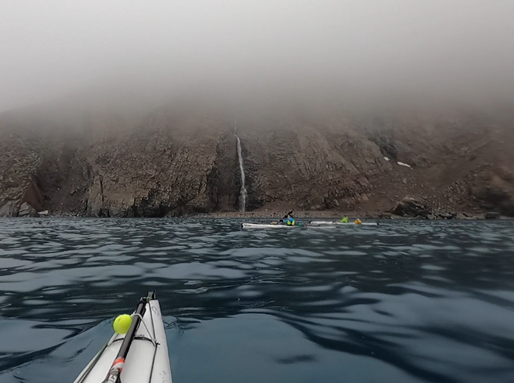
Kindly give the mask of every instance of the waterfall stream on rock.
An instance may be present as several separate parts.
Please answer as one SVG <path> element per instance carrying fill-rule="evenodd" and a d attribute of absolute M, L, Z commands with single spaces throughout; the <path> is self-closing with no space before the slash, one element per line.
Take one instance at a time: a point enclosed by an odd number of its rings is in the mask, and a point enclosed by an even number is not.
<path fill-rule="evenodd" d="M 245 174 L 243 162 L 242 150 L 241 145 L 241 141 L 239 137 L 236 133 L 236 126 L 234 126 L 234 135 L 236 138 L 237 146 L 237 150 L 239 165 L 241 177 L 241 186 L 239 200 L 239 207 L 240 211 L 244 212 L 246 208 L 247 192 L 245 182 Z"/>

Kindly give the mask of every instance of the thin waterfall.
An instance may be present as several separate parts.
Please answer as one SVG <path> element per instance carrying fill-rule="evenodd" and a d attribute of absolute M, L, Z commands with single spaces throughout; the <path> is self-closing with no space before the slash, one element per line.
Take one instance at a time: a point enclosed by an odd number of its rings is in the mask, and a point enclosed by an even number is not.
<path fill-rule="evenodd" d="M 236 135 L 236 125 L 234 122 L 234 136 L 236 137 L 238 158 L 241 177 L 241 186 L 239 200 L 239 210 L 245 213 L 247 197 L 247 192 L 245 184 L 245 175 L 243 161 L 242 151 L 241 146 L 241 142 L 240 138 Z"/>

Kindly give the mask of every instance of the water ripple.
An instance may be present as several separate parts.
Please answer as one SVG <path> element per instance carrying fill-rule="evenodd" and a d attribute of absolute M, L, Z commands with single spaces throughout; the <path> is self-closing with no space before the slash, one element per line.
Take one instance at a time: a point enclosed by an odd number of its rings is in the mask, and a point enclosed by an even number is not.
<path fill-rule="evenodd" d="M 242 231 L 238 220 L 189 219 L 183 220 L 20 219 L 0 221 L 0 359 L 0 382 L 51 382 L 72 380 L 110 335 L 113 316 L 130 311 L 141 294 L 156 288 L 166 320 L 166 329 L 175 380 L 179 382 L 282 381 L 409 382 L 506 382 L 514 376 L 514 226 L 513 222 L 383 222 L 381 226 L 283 231 Z"/>

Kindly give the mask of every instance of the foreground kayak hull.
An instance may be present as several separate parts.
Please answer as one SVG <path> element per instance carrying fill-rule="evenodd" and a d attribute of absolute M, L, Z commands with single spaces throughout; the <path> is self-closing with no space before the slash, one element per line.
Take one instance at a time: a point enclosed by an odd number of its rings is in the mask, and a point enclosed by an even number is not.
<path fill-rule="evenodd" d="M 365 226 L 376 226 L 379 224 L 375 222 L 365 222 L 358 224 L 354 222 L 350 222 L 344 223 L 336 221 L 311 221 L 308 225 L 315 226 L 321 226 L 328 225 L 332 226 L 337 225 L 344 225 Z"/>
<path fill-rule="evenodd" d="M 151 300 L 146 303 L 146 310 L 125 360 L 125 364 L 120 376 L 122 383 L 171 383 L 172 381 L 166 338 L 159 304 L 157 300 Z M 116 357 L 125 336 L 115 334 L 103 349 L 93 359 L 73 383 L 100 383 L 104 381 Z"/>
<path fill-rule="evenodd" d="M 274 224 L 266 224 L 246 223 L 242 223 L 242 228 L 245 229 L 293 229 L 301 227 L 297 225 L 295 225 L 289 226 L 291 225 L 278 224 L 272 225 Z"/>

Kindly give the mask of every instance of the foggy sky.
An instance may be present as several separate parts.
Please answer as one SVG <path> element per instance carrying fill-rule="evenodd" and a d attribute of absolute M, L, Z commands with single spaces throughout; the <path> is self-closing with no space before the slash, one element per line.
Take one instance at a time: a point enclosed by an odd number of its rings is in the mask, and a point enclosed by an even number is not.
<path fill-rule="evenodd" d="M 514 1 L 510 0 L 149 0 L 0 0 L 0 111 L 49 100 L 85 90 L 102 93 L 104 98 L 120 98 L 136 89 L 137 96 L 144 100 L 193 94 L 225 98 L 228 102 L 253 98 L 296 97 L 315 100 L 333 99 L 353 105 L 379 105 L 383 103 L 472 103 L 485 104 L 514 99 Z"/>

